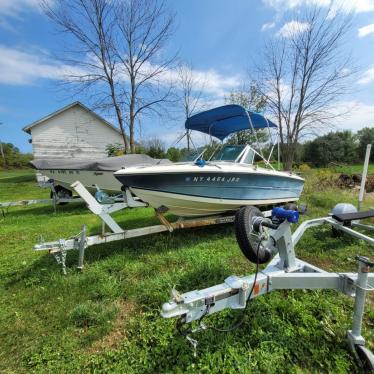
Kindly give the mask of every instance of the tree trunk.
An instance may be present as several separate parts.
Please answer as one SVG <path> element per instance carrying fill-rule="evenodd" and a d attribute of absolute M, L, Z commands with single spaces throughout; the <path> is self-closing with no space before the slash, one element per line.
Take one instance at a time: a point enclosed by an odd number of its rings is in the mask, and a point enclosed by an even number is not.
<path fill-rule="evenodd" d="M 125 148 L 125 152 L 126 154 L 129 153 L 129 148 L 128 141 L 125 130 L 123 124 L 122 112 L 121 111 L 117 104 L 115 104 L 115 108 L 118 122 L 120 126 L 121 133 L 123 140 Z"/>
<path fill-rule="evenodd" d="M 136 94 L 135 91 L 136 84 L 134 76 L 132 74 L 131 79 L 131 93 L 129 109 L 129 133 L 130 147 L 130 151 L 131 153 L 135 153 L 135 143 L 134 136 L 135 116 L 135 98 Z"/>
<path fill-rule="evenodd" d="M 283 169 L 286 171 L 291 171 L 295 154 L 294 145 L 292 144 L 282 144 L 281 149 L 282 147 L 282 154 L 281 152 L 282 157 Z"/>
<path fill-rule="evenodd" d="M 130 115 L 130 127 L 129 131 L 130 139 L 130 152 L 132 153 L 136 153 L 134 137 L 134 124 L 135 120 L 134 120 L 133 116 Z"/>

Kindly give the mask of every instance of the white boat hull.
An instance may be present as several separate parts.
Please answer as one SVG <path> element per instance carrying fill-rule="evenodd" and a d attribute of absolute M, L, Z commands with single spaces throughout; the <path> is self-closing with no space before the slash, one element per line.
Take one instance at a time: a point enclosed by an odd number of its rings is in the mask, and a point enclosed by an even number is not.
<path fill-rule="evenodd" d="M 219 199 L 200 197 L 148 190 L 134 188 L 130 188 L 131 192 L 154 208 L 166 207 L 168 212 L 177 216 L 186 217 L 197 217 L 215 215 L 237 210 L 241 207 L 247 205 L 261 206 L 282 203 L 285 199 L 249 200 L 235 200 Z M 293 199 L 288 199 L 289 202 L 297 201 L 298 197 Z"/>
<path fill-rule="evenodd" d="M 206 164 L 202 167 L 192 163 L 185 163 L 145 167 L 134 167 L 114 172 L 115 177 L 126 187 L 130 188 L 131 192 L 155 209 L 164 208 L 169 212 L 175 215 L 184 217 L 205 216 L 238 210 L 240 207 L 248 205 L 263 206 L 297 201 L 303 189 L 304 180 L 298 176 L 292 174 L 246 165 L 237 164 L 232 162 L 214 162 Z"/>

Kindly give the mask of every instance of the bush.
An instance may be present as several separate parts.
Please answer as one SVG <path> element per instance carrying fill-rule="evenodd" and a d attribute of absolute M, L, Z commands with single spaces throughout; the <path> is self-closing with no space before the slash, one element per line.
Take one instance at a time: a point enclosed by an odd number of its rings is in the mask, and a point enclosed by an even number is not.
<path fill-rule="evenodd" d="M 299 165 L 297 168 L 298 171 L 304 173 L 305 173 L 311 170 L 311 168 L 308 164 L 302 163 L 304 164 Z"/>
<path fill-rule="evenodd" d="M 116 144 L 109 144 L 105 147 L 108 157 L 113 157 L 123 155 L 125 154 L 125 150 L 124 145 L 123 145 L 119 143 L 114 143 Z"/>
<path fill-rule="evenodd" d="M 363 161 L 365 157 L 366 152 L 366 148 L 368 144 L 373 144 L 374 146 L 374 127 L 368 128 L 370 127 L 366 127 L 356 133 L 359 141 L 358 150 L 360 158 Z M 370 160 L 372 162 L 374 162 L 374 151 L 373 149 L 371 153 Z"/>
<path fill-rule="evenodd" d="M 313 173 L 309 173 L 304 186 L 304 192 L 308 194 L 312 194 L 317 191 L 324 191 L 327 189 L 336 187 L 337 183 L 337 176 L 331 170 L 327 169 L 319 169 Z"/>
<path fill-rule="evenodd" d="M 11 168 L 21 168 L 30 167 L 29 163 L 33 158 L 32 154 L 26 153 L 21 153 L 20 150 L 11 143 L 4 143 L 2 144 L 5 160 L 0 156 L 0 169 Z"/>
<path fill-rule="evenodd" d="M 305 143 L 304 148 L 304 161 L 309 162 L 318 167 L 327 167 L 331 162 L 346 163 L 351 163 L 358 160 L 358 147 L 356 137 L 349 131 L 345 131 L 341 132 L 331 132 L 328 134 L 317 138 L 312 141 Z"/>

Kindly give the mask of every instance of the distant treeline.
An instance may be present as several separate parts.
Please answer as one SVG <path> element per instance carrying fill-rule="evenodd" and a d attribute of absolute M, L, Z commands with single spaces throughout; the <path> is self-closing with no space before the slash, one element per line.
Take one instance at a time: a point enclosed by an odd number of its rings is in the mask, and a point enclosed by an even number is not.
<path fill-rule="evenodd" d="M 2 143 L 3 156 L 0 151 L 0 169 L 5 169 L 10 168 L 8 169 L 21 168 L 30 167 L 29 161 L 33 159 L 32 154 L 26 153 L 21 153 L 20 150 L 11 143 Z"/>
<path fill-rule="evenodd" d="M 295 160 L 295 164 L 305 163 L 315 167 L 324 167 L 328 166 L 332 163 L 343 164 L 350 164 L 362 162 L 365 156 L 366 148 L 367 144 L 374 144 L 374 127 L 366 127 L 356 133 L 349 131 L 343 131 L 331 132 L 325 135 L 317 137 L 312 140 L 297 144 L 297 148 Z M 180 148 L 172 147 L 167 149 L 161 140 L 157 139 L 153 139 L 144 144 L 138 145 L 136 149 L 137 153 L 145 153 L 155 158 L 167 158 L 175 162 L 185 159 L 190 152 L 185 148 Z M 123 148 L 119 145 L 109 145 L 107 148 L 109 156 L 123 154 Z M 217 147 L 218 143 L 211 145 L 205 154 L 210 155 L 213 149 Z M 270 148 L 266 147 L 262 150 L 265 155 L 270 152 Z M 277 148 L 273 153 L 273 159 L 277 161 Z M 371 162 L 374 162 L 374 149 L 371 155 Z M 228 142 L 233 143 L 233 138 L 230 138 Z"/>
<path fill-rule="evenodd" d="M 301 144 L 297 144 L 297 148 L 295 162 L 297 164 L 305 163 L 315 167 L 326 167 L 333 163 L 340 164 L 351 164 L 361 162 L 364 160 L 367 144 L 374 144 L 374 127 L 366 127 L 356 133 L 349 131 L 342 131 L 332 132 Z M 144 153 L 154 158 L 167 158 L 174 162 L 188 159 L 192 152 L 185 148 L 171 147 L 167 149 L 162 141 L 158 139 L 152 139 L 147 142 L 136 146 L 136 153 Z M 11 168 L 19 168 L 30 167 L 29 162 L 32 158 L 32 154 L 26 153 L 21 153 L 19 149 L 10 143 L 2 143 L 5 161 L 0 153 L 0 169 Z M 107 145 L 107 150 L 108 156 L 114 156 L 124 154 L 123 147 L 119 144 Z M 204 155 L 208 158 L 219 145 L 219 143 L 214 143 L 209 146 Z M 269 146 L 263 149 L 264 155 L 268 154 L 270 150 Z M 277 161 L 277 149 L 274 149 L 273 155 L 273 159 Z M 374 148 L 371 155 L 370 162 L 374 162 Z M 203 147 L 193 152 L 197 155 L 203 148 Z M 229 143 L 233 144 L 233 139 L 229 139 Z"/>
<path fill-rule="evenodd" d="M 367 144 L 374 144 L 374 127 L 366 127 L 356 133 L 352 133 L 351 131 L 344 131 L 332 132 L 314 139 L 298 145 L 297 153 L 295 161 L 299 163 L 307 163 L 316 167 L 324 167 L 328 166 L 332 163 L 341 164 L 351 164 L 361 162 L 364 160 Z M 374 162 L 374 148 L 371 154 L 370 162 Z"/>

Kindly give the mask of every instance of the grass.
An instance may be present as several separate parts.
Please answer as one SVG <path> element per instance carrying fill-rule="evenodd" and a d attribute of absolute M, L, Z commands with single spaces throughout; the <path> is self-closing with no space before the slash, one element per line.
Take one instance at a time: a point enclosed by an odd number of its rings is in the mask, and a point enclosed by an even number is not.
<path fill-rule="evenodd" d="M 363 170 L 363 165 L 361 164 L 354 164 L 352 165 L 347 165 L 337 166 L 333 168 L 335 172 L 339 173 L 350 174 L 348 175 L 355 174 L 361 174 Z M 368 169 L 368 173 L 370 174 L 374 174 L 374 164 L 369 164 Z"/>
<path fill-rule="evenodd" d="M 210 330 L 197 333 L 194 337 L 199 341 L 196 358 L 190 344 L 175 332 L 175 320 L 164 320 L 159 315 L 159 308 L 169 297 L 169 291 L 174 284 L 181 292 L 207 287 L 221 282 L 231 274 L 243 275 L 253 272 L 255 266 L 245 260 L 236 243 L 232 225 L 183 230 L 170 234 L 165 233 L 92 247 L 87 250 L 84 273 L 76 272 L 77 252 L 70 252 L 67 257 L 68 275 L 64 277 L 52 256 L 44 252 L 33 252 L 32 248 L 42 234 L 45 241 L 69 237 L 78 233 L 82 224 L 87 224 L 91 234 L 99 233 L 101 222 L 81 204 L 77 203 L 59 207 L 56 215 L 51 206 L 12 207 L 0 222 L 0 373 L 19 373 L 115 372 L 122 373 L 186 372 L 213 373 L 286 373 L 317 372 L 352 373 L 360 372 L 348 350 L 345 334 L 351 323 L 353 300 L 333 291 L 280 291 L 255 299 L 245 313 L 245 321 L 241 328 L 230 333 L 220 334 Z M 356 271 L 355 254 L 361 254 L 374 258 L 374 249 L 356 239 L 331 237 L 328 226 L 308 231 L 296 248 L 298 256 L 330 271 Z M 302 200 L 309 204 L 309 214 L 302 219 L 326 215 L 334 204 L 341 201 L 355 202 L 357 192 L 337 190 L 319 185 L 319 174 L 312 170 L 307 176 L 307 185 Z M 0 201 L 48 197 L 47 191 L 36 188 L 32 171 L 0 172 Z M 117 213 L 120 224 L 130 228 L 157 223 L 151 209 L 135 209 Z M 374 349 L 374 300 L 372 296 L 368 302 L 364 322 L 364 335 L 370 348 Z M 207 323 L 222 326 L 231 324 L 239 314 L 234 311 L 227 311 L 207 318 Z M 374 200 L 367 199 L 366 206 L 374 206 Z"/>

